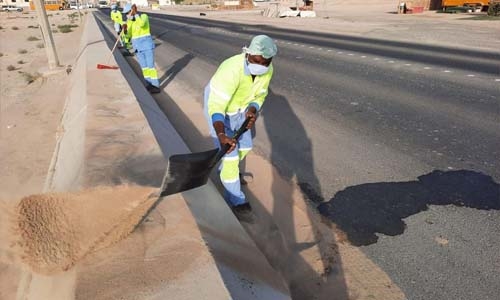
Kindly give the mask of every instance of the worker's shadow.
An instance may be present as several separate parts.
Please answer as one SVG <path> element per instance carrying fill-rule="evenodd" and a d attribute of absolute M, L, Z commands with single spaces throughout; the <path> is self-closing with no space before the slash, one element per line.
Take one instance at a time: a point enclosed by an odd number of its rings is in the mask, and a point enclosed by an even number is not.
<path fill-rule="evenodd" d="M 346 234 L 349 241 L 353 244 L 358 246 L 376 243 L 378 239 L 376 234 L 380 233 L 391 236 L 399 235 L 404 232 L 406 225 L 403 219 L 428 209 L 430 205 L 454 205 L 486 210 L 492 209 L 500 210 L 500 185 L 494 181 L 491 177 L 478 172 L 466 170 L 452 171 L 436 171 L 418 177 L 417 181 L 401 182 L 390 182 L 370 183 L 349 187 L 337 193 L 331 200 L 320 205 L 319 209 L 321 213 L 339 226 Z"/>
<path fill-rule="evenodd" d="M 300 120 L 296 115 L 285 97 L 274 93 L 270 90 L 261 114 L 261 118 L 270 142 L 270 149 L 255 149 L 265 152 L 264 157 L 269 156 L 270 161 L 279 172 L 272 180 L 271 193 L 272 209 L 265 208 L 260 199 L 251 192 L 252 184 L 245 191 L 253 207 L 255 219 L 252 224 L 242 223 L 276 270 L 280 271 L 290 288 L 292 299 L 348 299 L 348 295 L 343 272 L 341 259 L 334 239 L 332 230 L 319 230 L 319 223 L 318 216 L 314 213 L 316 204 L 321 201 L 319 182 L 314 172 L 311 142 Z M 298 186 L 311 206 L 303 210 L 294 205 L 294 182 L 298 182 Z M 294 143 L 300 144 L 300 154 L 288 147 L 289 140 L 283 132 L 293 132 Z M 303 255 L 313 249 L 315 253 L 319 253 L 319 257 L 312 263 L 310 257 L 307 261 Z M 306 239 L 302 233 L 305 227 L 310 233 Z M 309 220 L 300 219 L 300 224 L 296 221 L 298 215 L 304 216 Z M 300 163 L 296 160 L 300 156 Z M 327 238 L 325 234 L 332 235 Z"/>
<path fill-rule="evenodd" d="M 86 160 L 86 165 L 83 171 L 83 178 L 85 178 L 84 187 L 91 187 L 101 185 L 111 185 L 134 184 L 143 186 L 160 187 L 164 172 L 166 161 L 161 153 L 155 153 L 145 154 L 141 153 L 141 145 L 132 139 L 124 137 L 123 129 L 108 131 L 103 137 L 103 141 L 88 149 L 86 155 L 89 159 Z M 128 147 L 126 151 L 122 152 L 117 152 L 117 144 Z M 116 154 L 114 158 L 110 158 L 109 152 L 113 150 Z"/>
<path fill-rule="evenodd" d="M 194 57 L 191 53 L 187 53 L 182 57 L 175 61 L 165 72 L 159 79 L 160 83 L 160 88 L 163 89 L 168 85 L 183 68 L 185 68 Z"/>

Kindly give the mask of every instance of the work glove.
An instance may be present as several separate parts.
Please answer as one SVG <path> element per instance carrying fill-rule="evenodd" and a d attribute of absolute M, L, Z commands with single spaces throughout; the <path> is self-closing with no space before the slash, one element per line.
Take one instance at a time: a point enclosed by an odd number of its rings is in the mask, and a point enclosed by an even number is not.
<path fill-rule="evenodd" d="M 127 24 L 123 24 L 121 29 L 123 30 L 124 34 L 127 34 Z"/>

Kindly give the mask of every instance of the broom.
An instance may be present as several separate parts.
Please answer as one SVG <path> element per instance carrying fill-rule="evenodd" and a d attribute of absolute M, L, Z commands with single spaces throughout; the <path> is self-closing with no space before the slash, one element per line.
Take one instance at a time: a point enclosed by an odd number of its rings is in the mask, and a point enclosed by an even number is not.
<path fill-rule="evenodd" d="M 119 69 L 119 67 L 117 66 L 111 66 L 110 67 L 109 62 L 114 51 L 117 46 L 120 39 L 120 38 L 119 34 L 118 37 L 109 55 L 107 60 L 107 64 L 97 64 L 97 69 Z"/>

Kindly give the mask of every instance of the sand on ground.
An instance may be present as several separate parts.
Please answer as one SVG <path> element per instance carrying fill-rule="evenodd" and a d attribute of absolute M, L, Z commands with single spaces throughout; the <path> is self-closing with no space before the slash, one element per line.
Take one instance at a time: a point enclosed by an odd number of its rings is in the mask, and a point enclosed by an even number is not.
<path fill-rule="evenodd" d="M 109 299 L 134 299 L 139 294 L 163 298 L 165 293 L 203 298 L 207 295 L 222 298 L 227 296 L 219 277 L 202 278 L 217 272 L 213 259 L 206 250 L 206 246 L 187 206 L 182 198 L 174 197 L 160 207 L 171 207 L 161 214 L 153 212 L 151 217 L 150 210 L 157 202 L 158 188 L 128 184 L 116 186 L 117 182 L 133 182 L 139 175 L 135 173 L 146 170 L 155 174 L 140 174 L 146 183 L 162 168 L 163 159 L 133 95 L 119 72 L 105 75 L 104 71 L 89 71 L 87 85 L 97 89 L 88 98 L 88 108 L 93 115 L 86 129 L 92 131 L 92 139 L 86 142 L 87 153 L 97 165 L 87 166 L 86 172 L 88 176 L 85 186 L 93 186 L 100 183 L 109 185 L 62 193 L 44 192 L 46 178 L 56 144 L 56 135 L 61 132 L 60 123 L 66 96 L 71 87 L 71 72 L 77 58 L 84 21 L 76 19 L 73 24 L 68 17 L 73 11 L 49 13 L 49 21 L 55 29 L 59 25 L 68 24 L 79 25 L 69 33 L 53 32 L 62 68 L 59 72 L 37 75 L 47 63 L 44 49 L 36 46 L 32 40 L 41 39 L 34 12 L 5 14 L 0 12 L 1 39 L 11 41 L 0 45 L 1 106 L 0 185 L 0 299 Z M 192 280 L 199 281 L 200 290 L 190 291 Z M 25 82 L 23 73 L 18 70 L 35 76 L 32 82 Z M 133 159 L 134 154 L 145 154 L 150 160 Z M 140 272 L 127 274 L 130 269 Z M 110 135 L 114 138 L 108 143 Z"/>
<path fill-rule="evenodd" d="M 0 48 L 0 299 L 15 299 L 18 279 L 24 269 L 40 274 L 48 275 L 68 270 L 88 254 L 118 241 L 128 235 L 136 226 L 157 198 L 148 196 L 154 192 L 154 188 L 125 185 L 113 188 L 103 187 L 72 193 L 42 193 L 56 141 L 56 137 L 69 85 L 70 74 L 78 53 L 85 15 L 80 18 L 74 17 L 75 11 L 47 12 L 53 35 L 61 68 L 55 73 L 48 72 L 46 54 L 35 11 L 0 13 Z M 72 32 L 62 33 L 58 25 L 73 25 Z"/>
<path fill-rule="evenodd" d="M 0 199 L 9 206 L 15 200 L 31 194 L 41 193 L 56 141 L 56 133 L 62 114 L 69 76 L 66 70 L 70 73 L 78 51 L 77 47 L 67 47 L 63 45 L 79 45 L 83 23 L 78 19 L 71 20 L 72 11 L 48 12 L 48 18 L 57 47 L 58 57 L 63 70 L 54 74 L 45 76 L 40 75 L 47 64 L 47 57 L 43 44 L 42 37 L 35 12 L 26 11 L 22 12 L 0 12 L 0 65 Z M 0 262 L 0 299 L 14 299 L 21 269 Z M 70 33 L 61 33 L 57 25 L 77 25 Z M 3 237 L 0 241 L 0 249 L 10 246 Z M 0 221 L 5 224 L 6 217 L 2 215 Z"/>

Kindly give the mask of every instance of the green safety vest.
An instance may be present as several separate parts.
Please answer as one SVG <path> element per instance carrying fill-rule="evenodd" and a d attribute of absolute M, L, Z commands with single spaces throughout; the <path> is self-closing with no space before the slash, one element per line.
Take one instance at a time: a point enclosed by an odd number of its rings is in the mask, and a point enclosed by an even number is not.
<path fill-rule="evenodd" d="M 129 20 L 127 20 L 127 26 L 128 34 L 132 40 L 133 39 L 139 38 L 141 37 L 150 35 L 150 30 L 149 19 L 147 14 L 136 14 L 135 17 L 135 21 Z"/>
<path fill-rule="evenodd" d="M 116 23 L 117 23 L 121 25 L 123 25 L 124 21 L 123 23 L 122 13 L 118 11 L 112 11 L 111 14 L 111 19 Z"/>
<path fill-rule="evenodd" d="M 257 110 L 261 108 L 268 93 L 268 89 L 273 73 L 273 67 L 271 63 L 268 72 L 262 75 L 255 76 L 253 81 L 252 76 L 245 74 L 245 67 L 246 62 L 245 53 L 233 56 L 227 59 L 221 64 L 216 72 L 210 80 L 210 93 L 208 97 L 208 113 L 211 118 L 214 114 L 231 115 L 244 111 L 251 105 L 256 106 Z"/>

